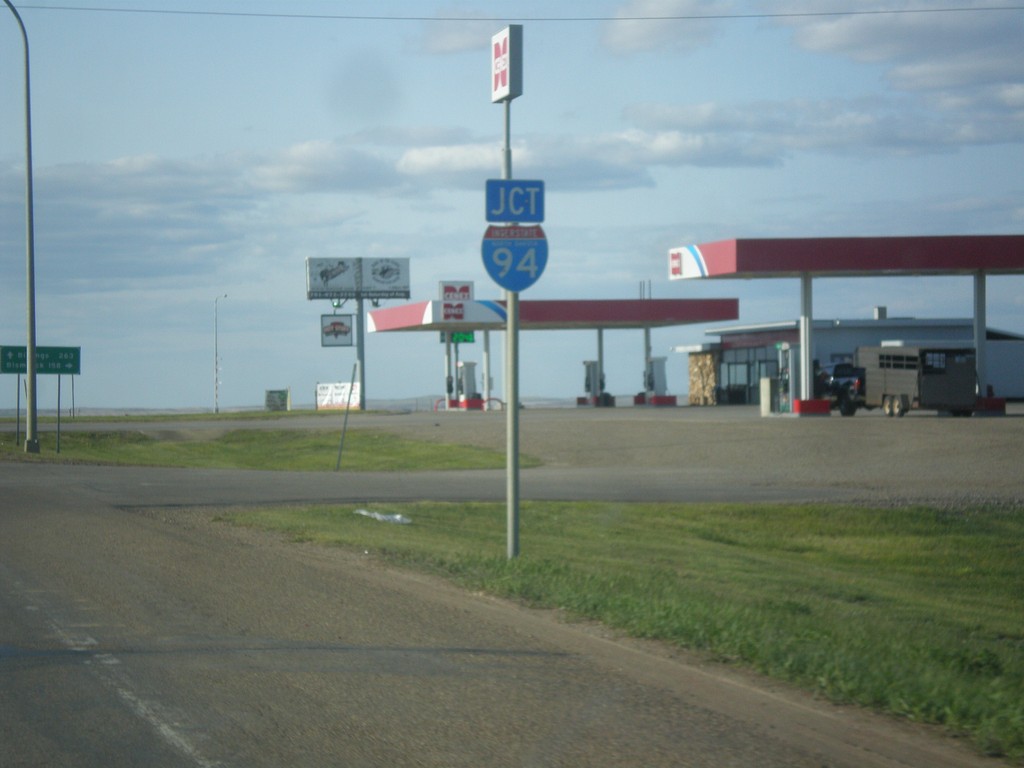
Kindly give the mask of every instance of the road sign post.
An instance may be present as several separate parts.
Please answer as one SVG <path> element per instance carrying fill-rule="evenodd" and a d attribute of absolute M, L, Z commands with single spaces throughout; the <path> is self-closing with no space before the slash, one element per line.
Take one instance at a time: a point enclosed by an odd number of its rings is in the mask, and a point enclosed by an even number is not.
<path fill-rule="evenodd" d="M 57 415 L 56 452 L 60 454 L 61 440 L 61 375 L 81 375 L 81 347 L 51 347 L 35 346 L 35 350 L 33 372 L 39 374 L 54 374 L 58 375 L 57 386 Z M 18 374 L 18 391 L 17 418 L 20 427 L 20 376 L 29 372 L 28 346 L 0 346 L 0 374 L 7 373 Z M 26 440 L 31 440 L 33 433 L 31 423 L 32 413 L 26 413 Z M 72 411 L 74 407 L 74 390 L 72 377 Z M 38 452 L 38 440 L 36 440 L 32 452 Z M 20 440 L 20 433 L 16 439 Z"/>
<path fill-rule="evenodd" d="M 506 293 L 507 316 L 506 335 L 506 362 L 507 438 L 506 443 L 507 465 L 507 555 L 510 560 L 519 554 L 519 445 L 518 340 L 519 310 L 518 288 L 510 288 L 500 282 Z M 491 82 L 491 103 L 502 103 L 504 119 L 504 142 L 502 150 L 502 179 L 509 182 L 512 178 L 511 145 L 510 139 L 511 101 L 523 93 L 523 30 L 521 25 L 511 25 L 492 37 Z M 503 265 L 506 255 L 512 263 L 516 254 L 496 251 L 500 246 L 490 253 L 490 259 L 497 267 L 497 273 L 504 279 L 513 269 L 505 270 Z M 509 283 L 515 285 L 517 280 L 513 279 Z M 485 265 L 489 259 L 485 252 Z"/>

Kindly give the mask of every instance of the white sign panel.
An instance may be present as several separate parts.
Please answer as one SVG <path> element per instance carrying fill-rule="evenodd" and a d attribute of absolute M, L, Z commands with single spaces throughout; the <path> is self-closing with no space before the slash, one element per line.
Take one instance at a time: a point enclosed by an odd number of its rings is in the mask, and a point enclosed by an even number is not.
<path fill-rule="evenodd" d="M 318 383 L 316 390 L 316 409 L 348 409 L 358 410 L 360 401 L 360 382 L 338 382 L 336 383 Z"/>
<path fill-rule="evenodd" d="M 492 37 L 491 79 L 492 87 L 491 99 L 493 103 L 510 100 L 523 94 L 523 64 L 522 60 L 523 42 L 523 25 L 511 25 Z"/>
<path fill-rule="evenodd" d="M 321 339 L 321 347 L 348 347 L 353 345 L 353 315 L 349 314 L 320 315 Z"/>
<path fill-rule="evenodd" d="M 307 266 L 307 299 L 355 298 L 359 284 L 358 272 L 359 259 L 338 259 L 308 258 L 306 262 Z"/>
<path fill-rule="evenodd" d="M 462 281 L 446 280 L 439 283 L 439 296 L 442 301 L 471 301 L 474 297 L 474 283 L 471 281 Z"/>
<path fill-rule="evenodd" d="M 360 297 L 370 299 L 410 298 L 410 271 L 408 258 L 364 258 L 332 259 L 310 258 L 306 260 L 307 270 L 307 296 L 308 300 L 325 299 L 348 299 Z"/>
<path fill-rule="evenodd" d="M 364 298 L 410 298 L 410 271 L 408 258 L 363 258 L 362 263 L 362 280 L 361 291 Z"/>

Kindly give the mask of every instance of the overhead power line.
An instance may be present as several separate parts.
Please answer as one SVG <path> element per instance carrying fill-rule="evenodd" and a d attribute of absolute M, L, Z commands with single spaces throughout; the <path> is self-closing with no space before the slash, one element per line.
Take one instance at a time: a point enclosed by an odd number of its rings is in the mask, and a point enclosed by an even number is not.
<path fill-rule="evenodd" d="M 765 13 L 676 14 L 619 16 L 578 16 L 486 17 L 447 15 L 441 16 L 357 14 L 328 14 L 318 13 L 227 11 L 88 6 L 42 5 L 20 5 L 21 10 L 32 10 L 107 13 L 223 17 L 304 19 L 313 20 L 388 21 L 449 22 L 502 22 L 512 20 L 528 22 L 585 22 L 759 20 L 868 16 L 921 15 L 927 14 L 1003 12 L 1024 10 L 1024 5 L 901 9 L 848 10 Z"/>

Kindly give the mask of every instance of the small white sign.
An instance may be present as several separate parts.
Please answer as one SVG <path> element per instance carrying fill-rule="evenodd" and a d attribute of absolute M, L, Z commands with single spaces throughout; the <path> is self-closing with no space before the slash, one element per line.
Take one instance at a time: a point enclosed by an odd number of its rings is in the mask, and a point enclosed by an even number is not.
<path fill-rule="evenodd" d="M 318 383 L 316 390 L 316 410 L 327 409 L 346 409 L 358 410 L 360 401 L 360 387 L 359 382 L 339 382 L 335 383 Z"/>
<path fill-rule="evenodd" d="M 353 315 L 349 314 L 320 315 L 321 339 L 321 347 L 349 347 L 353 345 Z"/>

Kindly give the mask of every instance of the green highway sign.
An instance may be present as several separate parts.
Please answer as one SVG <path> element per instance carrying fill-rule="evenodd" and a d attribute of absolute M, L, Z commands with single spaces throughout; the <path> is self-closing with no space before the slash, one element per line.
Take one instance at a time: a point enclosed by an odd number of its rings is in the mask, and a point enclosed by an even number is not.
<path fill-rule="evenodd" d="M 40 374 L 64 374 L 77 375 L 81 373 L 81 347 L 52 347 L 36 346 L 36 372 Z M 0 351 L 0 373 L 27 374 L 27 352 L 25 346 L 1 346 Z"/>

